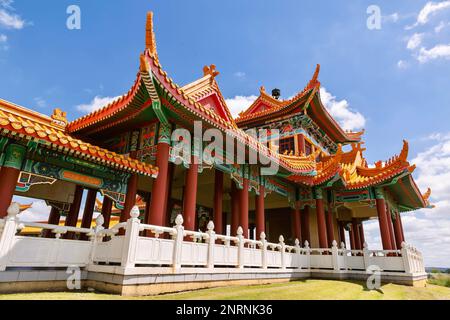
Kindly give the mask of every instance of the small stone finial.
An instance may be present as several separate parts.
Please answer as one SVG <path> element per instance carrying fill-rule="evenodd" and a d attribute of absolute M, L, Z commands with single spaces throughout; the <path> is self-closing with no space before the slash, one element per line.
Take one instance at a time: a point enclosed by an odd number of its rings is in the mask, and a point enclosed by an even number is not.
<path fill-rule="evenodd" d="M 20 205 L 16 202 L 12 202 L 8 208 L 7 211 L 8 217 L 10 217 L 12 218 L 17 216 L 20 212 Z"/>
<path fill-rule="evenodd" d="M 407 248 L 407 243 L 406 242 L 402 242 L 401 245 L 401 246 L 403 249 Z"/>
<path fill-rule="evenodd" d="M 139 206 L 134 206 L 131 211 L 130 214 L 131 218 L 137 219 L 140 215 L 140 211 L 138 207 Z"/>
<path fill-rule="evenodd" d="M 345 249 L 346 247 L 345 243 L 343 242 L 341 242 L 341 249 Z"/>
<path fill-rule="evenodd" d="M 265 240 L 266 239 L 266 235 L 265 232 L 261 232 L 260 237 L 261 240 Z"/>
<path fill-rule="evenodd" d="M 282 234 L 281 236 L 280 234 L 279 239 L 279 243 L 284 243 L 284 239 L 285 240 Z"/>
<path fill-rule="evenodd" d="M 237 230 L 237 234 L 238 236 L 242 236 L 243 234 L 243 229 L 240 225 Z"/>
<path fill-rule="evenodd" d="M 210 220 L 207 225 L 207 230 L 209 231 L 213 231 L 215 227 L 214 222 L 211 220 Z"/>
<path fill-rule="evenodd" d="M 333 248 L 336 248 L 337 246 L 338 245 L 336 240 L 333 240 L 332 245 Z"/>
<path fill-rule="evenodd" d="M 104 223 L 104 217 L 101 213 L 96 219 L 96 227 L 102 227 Z"/>
<path fill-rule="evenodd" d="M 176 216 L 175 222 L 176 226 L 182 226 L 184 222 L 183 216 L 180 214 Z"/>
<path fill-rule="evenodd" d="M 309 242 L 306 240 L 304 244 L 305 248 L 309 248 Z"/>
<path fill-rule="evenodd" d="M 295 246 L 299 246 L 300 244 L 300 242 L 298 238 L 296 238 L 295 241 Z"/>
<path fill-rule="evenodd" d="M 365 242 L 364 241 L 363 246 L 364 249 L 368 249 L 368 244 L 369 243 Z"/>

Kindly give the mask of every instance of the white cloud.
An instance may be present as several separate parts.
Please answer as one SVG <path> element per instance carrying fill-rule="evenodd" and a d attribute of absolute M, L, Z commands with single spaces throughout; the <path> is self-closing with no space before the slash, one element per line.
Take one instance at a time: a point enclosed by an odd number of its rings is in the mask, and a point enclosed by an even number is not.
<path fill-rule="evenodd" d="M 119 98 L 120 97 L 106 97 L 96 96 L 91 102 L 87 104 L 83 104 L 76 106 L 77 110 L 87 113 L 93 112 L 105 106 L 111 102 Z"/>
<path fill-rule="evenodd" d="M 450 1 L 435 2 L 429 1 L 431 2 L 427 2 L 420 12 L 417 17 L 417 20 L 414 26 L 426 24 L 429 20 L 430 16 L 434 15 L 441 11 L 446 10 L 444 9 L 450 8 Z"/>
<path fill-rule="evenodd" d="M 434 28 L 435 33 L 439 33 L 445 28 L 450 25 L 449 23 L 442 21 Z"/>
<path fill-rule="evenodd" d="M 409 39 L 407 43 L 407 49 L 412 50 L 416 49 L 417 48 L 421 45 L 424 35 L 423 33 L 414 33 Z"/>
<path fill-rule="evenodd" d="M 38 222 L 46 222 L 48 219 L 50 213 L 51 207 L 46 205 L 45 201 L 41 200 L 36 200 L 34 201 L 29 199 L 23 198 L 23 200 L 19 200 L 15 199 L 14 201 L 16 201 L 22 204 L 27 204 L 32 203 L 32 207 L 26 210 L 19 214 L 19 218 L 23 221 Z"/>
<path fill-rule="evenodd" d="M 242 79 L 246 77 L 246 73 L 241 71 L 237 71 L 239 72 L 235 72 L 234 75 L 236 77 L 240 79 Z"/>
<path fill-rule="evenodd" d="M 400 69 L 406 69 L 408 67 L 408 63 L 406 61 L 402 60 L 401 60 L 397 62 L 397 67 Z"/>
<path fill-rule="evenodd" d="M 364 128 L 366 121 L 365 117 L 360 113 L 351 109 L 349 103 L 345 100 L 336 100 L 336 97 L 327 91 L 323 86 L 320 91 L 321 100 L 332 116 L 337 120 L 344 130 L 355 130 Z"/>
<path fill-rule="evenodd" d="M 2 34 L 0 34 L 0 50 L 6 50 L 8 49 L 8 45 L 7 43 L 8 41 L 8 37 L 6 35 Z"/>
<path fill-rule="evenodd" d="M 386 16 L 382 16 L 383 23 L 384 22 L 390 22 L 395 23 L 399 21 L 400 19 L 400 15 L 398 13 L 394 13 Z"/>
<path fill-rule="evenodd" d="M 226 103 L 231 113 L 234 118 L 237 118 L 240 112 L 245 111 L 258 97 L 253 95 L 251 96 L 235 96 L 234 98 L 226 99 Z"/>
<path fill-rule="evenodd" d="M 43 108 L 47 107 L 47 103 L 44 99 L 40 97 L 36 97 L 35 99 L 34 97 L 34 102 L 36 103 L 37 107 L 42 108 Z"/>
<path fill-rule="evenodd" d="M 431 60 L 433 60 L 441 58 L 450 59 L 450 44 L 440 44 L 430 48 L 432 49 L 421 48 L 417 56 L 417 60 L 421 63 L 425 63 Z"/>
<path fill-rule="evenodd" d="M 9 6 L 1 5 L 6 9 L 0 9 L 0 26 L 10 29 L 17 29 L 19 30 L 24 28 L 25 24 L 25 22 L 19 15 L 8 12 L 6 8 L 12 8 L 8 5 Z M 13 2 L 9 2 L 10 5 Z"/>

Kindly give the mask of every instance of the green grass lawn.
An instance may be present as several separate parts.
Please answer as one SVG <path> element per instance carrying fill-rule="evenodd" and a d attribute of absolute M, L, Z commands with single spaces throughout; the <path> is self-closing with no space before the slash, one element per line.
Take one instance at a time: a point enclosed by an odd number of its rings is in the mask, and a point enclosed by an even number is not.
<path fill-rule="evenodd" d="M 207 300 L 221 299 L 228 300 L 243 300 L 247 299 L 276 300 L 288 299 L 293 300 L 318 300 L 322 299 L 343 300 L 376 300 L 380 299 L 393 300 L 422 300 L 429 299 L 434 300 L 443 299 L 450 300 L 450 288 L 443 287 L 429 284 L 423 288 L 417 288 L 391 284 L 385 285 L 378 291 L 368 291 L 362 283 L 352 282 L 321 280 L 308 280 L 286 283 L 281 283 L 268 285 L 246 286 L 232 286 L 156 296 L 134 298 L 103 294 L 82 292 L 78 293 L 46 293 L 24 294 L 0 295 L 0 300 L 7 299 L 34 300 L 46 299 L 55 300 L 112 300 L 129 299 L 150 300 L 154 299 L 177 300 L 188 300 L 192 299 Z"/>

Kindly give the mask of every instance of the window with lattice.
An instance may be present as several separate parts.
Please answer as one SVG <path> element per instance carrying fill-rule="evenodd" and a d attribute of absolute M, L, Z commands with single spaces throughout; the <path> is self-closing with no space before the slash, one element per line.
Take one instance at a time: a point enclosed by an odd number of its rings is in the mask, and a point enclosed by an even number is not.
<path fill-rule="evenodd" d="M 295 153 L 295 142 L 294 137 L 290 137 L 290 138 L 281 139 L 279 142 L 279 152 L 280 154 L 284 154 L 287 151 L 288 154 L 292 153 Z"/>

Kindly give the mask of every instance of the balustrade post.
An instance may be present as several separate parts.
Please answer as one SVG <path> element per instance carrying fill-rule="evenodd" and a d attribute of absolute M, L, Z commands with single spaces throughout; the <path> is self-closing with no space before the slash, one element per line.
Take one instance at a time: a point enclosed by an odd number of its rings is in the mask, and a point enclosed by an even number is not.
<path fill-rule="evenodd" d="M 301 250 L 300 243 L 299 239 L 295 239 L 295 253 L 297 258 L 296 261 L 297 265 L 297 269 L 301 269 L 301 262 L 300 264 L 301 258 Z"/>
<path fill-rule="evenodd" d="M 100 233 L 105 229 L 103 225 L 105 221 L 104 216 L 100 214 L 96 219 L 96 226 L 95 226 L 91 252 L 90 259 L 90 263 L 93 264 L 95 260 L 96 249 L 98 244 L 98 243 L 102 243 L 103 241 L 104 234 Z"/>
<path fill-rule="evenodd" d="M 174 231 L 175 235 L 174 240 L 173 264 L 173 266 L 174 271 L 176 271 L 181 268 L 182 247 L 183 243 L 184 235 L 184 227 L 183 225 L 184 221 L 183 216 L 180 214 L 176 217 L 175 222 Z"/>
<path fill-rule="evenodd" d="M 342 261 L 343 265 L 341 265 L 342 268 L 346 270 L 348 270 L 347 263 L 347 250 L 345 242 L 341 242 L 341 249 L 343 258 Z"/>
<path fill-rule="evenodd" d="M 0 221 L 0 271 L 5 271 L 7 266 L 9 250 L 10 250 L 13 244 L 14 240 L 18 227 L 18 221 L 17 216 L 20 212 L 20 207 L 18 203 L 11 203 L 7 210 L 7 216 Z"/>
<path fill-rule="evenodd" d="M 282 269 L 286 269 L 285 260 L 285 252 L 286 248 L 284 240 L 284 237 L 281 235 L 280 234 L 279 241 L 280 248 L 281 260 L 281 267 Z"/>
<path fill-rule="evenodd" d="M 212 220 L 208 223 L 207 227 L 208 241 L 208 268 L 213 270 L 214 266 L 214 249 L 215 245 L 216 235 L 214 231 L 215 226 Z"/>
<path fill-rule="evenodd" d="M 126 229 L 123 248 L 121 263 L 121 268 L 129 268 L 135 266 L 135 261 L 137 245 L 140 229 L 140 221 L 138 218 L 140 214 L 139 208 L 136 206 L 134 206 L 130 213 L 131 218 L 128 219 L 126 225 Z"/>
<path fill-rule="evenodd" d="M 405 271 L 405 273 L 413 273 L 410 259 L 410 250 L 409 245 L 405 242 L 403 242 L 401 252 L 403 260 Z"/>
<path fill-rule="evenodd" d="M 332 255 L 333 267 L 335 271 L 339 271 L 340 270 L 339 255 L 339 250 L 337 244 L 337 243 L 334 239 L 332 243 L 332 247 L 331 249 Z"/>
<path fill-rule="evenodd" d="M 262 267 L 263 269 L 267 269 L 267 243 L 266 236 L 265 232 L 261 232 L 260 236 L 262 255 L 261 253 L 262 259 Z"/>
<path fill-rule="evenodd" d="M 243 269 L 244 267 L 244 243 L 243 228 L 241 227 L 239 227 L 237 231 L 238 245 L 238 268 Z"/>
<path fill-rule="evenodd" d="M 371 264 L 370 263 L 370 251 L 369 251 L 367 242 L 364 242 L 363 247 L 363 256 L 364 266 L 365 270 L 369 270 L 368 269 Z"/>
<path fill-rule="evenodd" d="M 306 266 L 308 270 L 311 269 L 311 251 L 309 246 L 309 242 L 306 240 L 304 244 L 306 255 Z"/>

